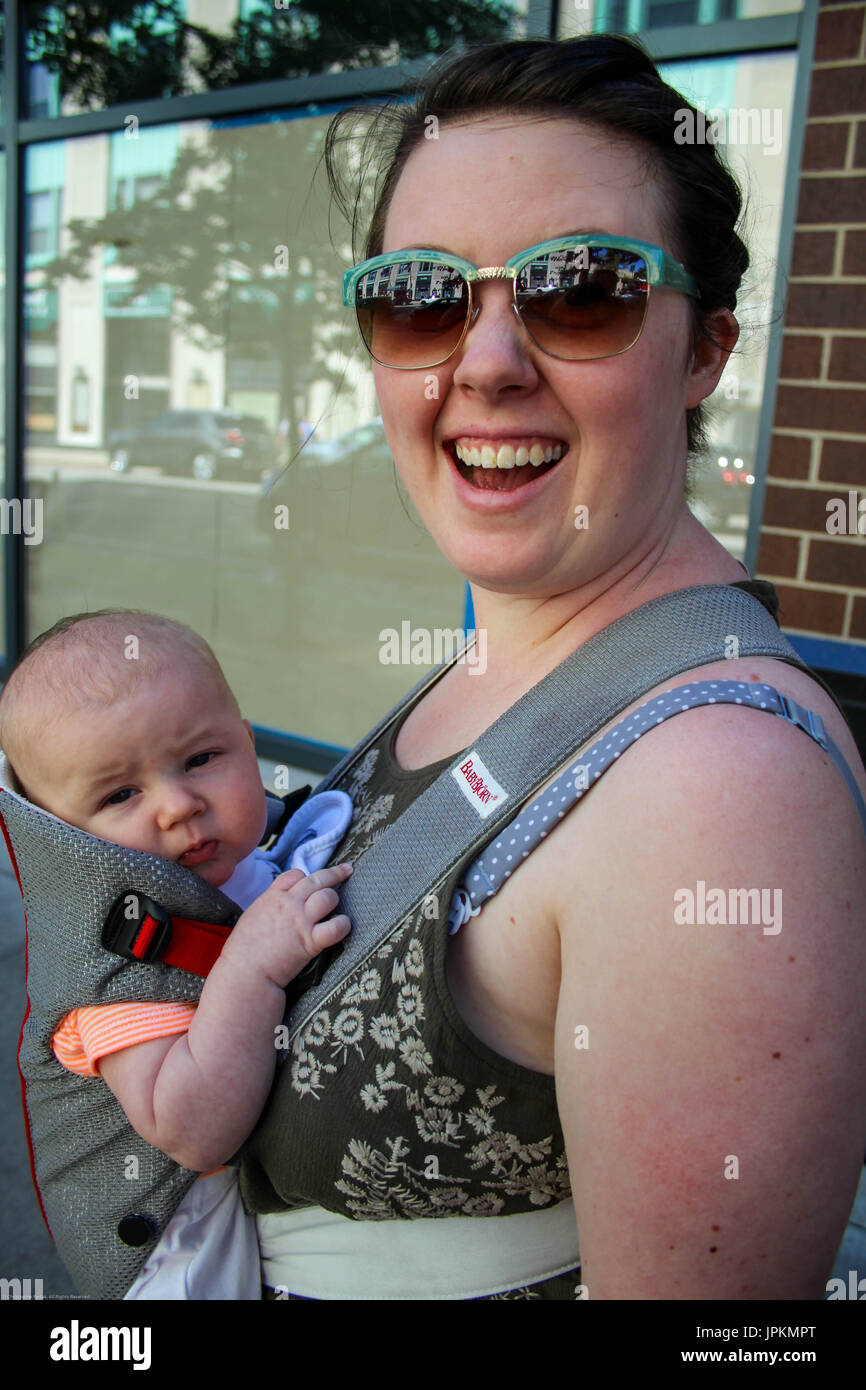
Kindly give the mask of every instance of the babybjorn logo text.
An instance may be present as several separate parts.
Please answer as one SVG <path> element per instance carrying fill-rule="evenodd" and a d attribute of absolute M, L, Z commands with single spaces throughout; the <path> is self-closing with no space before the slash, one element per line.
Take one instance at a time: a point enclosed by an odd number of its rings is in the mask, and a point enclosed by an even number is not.
<path fill-rule="evenodd" d="M 474 750 L 468 754 L 460 765 L 451 771 L 461 791 L 483 820 L 508 798 L 508 793 L 499 785 Z"/>

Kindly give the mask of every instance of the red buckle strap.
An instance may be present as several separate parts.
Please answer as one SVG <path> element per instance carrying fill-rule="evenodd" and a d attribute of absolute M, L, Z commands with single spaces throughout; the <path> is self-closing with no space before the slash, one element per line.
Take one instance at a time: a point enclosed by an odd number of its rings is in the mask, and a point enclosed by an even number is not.
<path fill-rule="evenodd" d="M 164 908 L 140 892 L 129 891 L 122 894 L 112 906 L 107 916 L 101 939 L 105 949 L 124 958 L 145 963 L 162 963 L 205 978 L 217 960 L 233 924 L 217 924 L 169 914 Z"/>

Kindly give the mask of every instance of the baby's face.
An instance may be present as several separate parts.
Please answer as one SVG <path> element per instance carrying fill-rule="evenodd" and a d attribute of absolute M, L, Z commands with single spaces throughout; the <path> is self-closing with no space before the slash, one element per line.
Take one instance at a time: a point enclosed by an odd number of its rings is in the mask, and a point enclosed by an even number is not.
<path fill-rule="evenodd" d="M 103 839 L 176 861 L 217 887 L 227 881 L 237 864 L 259 844 L 266 826 L 266 800 L 248 721 L 241 719 L 217 681 L 198 665 L 178 663 L 177 671 L 145 680 L 135 693 L 102 710 L 66 709 L 58 720 L 51 718 L 23 778 L 29 798 L 60 818 Z"/>

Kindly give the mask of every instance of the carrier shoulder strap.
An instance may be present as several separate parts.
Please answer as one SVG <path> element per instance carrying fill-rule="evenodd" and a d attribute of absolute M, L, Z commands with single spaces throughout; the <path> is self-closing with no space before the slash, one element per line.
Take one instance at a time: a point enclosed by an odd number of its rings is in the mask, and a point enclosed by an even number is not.
<path fill-rule="evenodd" d="M 663 595 L 625 614 L 579 647 L 504 713 L 477 739 L 473 748 L 456 759 L 356 861 L 352 877 L 342 886 L 340 910 L 349 915 L 354 928 L 337 956 L 286 1013 L 290 1043 L 358 966 L 364 963 L 401 922 L 444 884 L 456 866 L 474 858 L 568 759 L 645 692 L 681 673 L 725 658 L 732 637 L 737 638 L 737 656 L 771 656 L 811 673 L 760 601 L 736 585 L 698 585 Z M 321 791 L 333 785 L 364 754 L 386 728 L 404 714 L 468 650 L 468 646 L 423 679 L 316 788 Z"/>

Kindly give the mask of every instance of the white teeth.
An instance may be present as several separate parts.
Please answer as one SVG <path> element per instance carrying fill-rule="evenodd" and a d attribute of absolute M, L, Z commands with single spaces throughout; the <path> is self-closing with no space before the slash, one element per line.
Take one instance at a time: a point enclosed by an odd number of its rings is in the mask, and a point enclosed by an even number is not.
<path fill-rule="evenodd" d="M 516 450 L 511 444 L 502 444 L 497 450 L 491 445 L 485 445 L 480 448 L 457 444 L 454 449 L 461 462 L 474 467 L 509 469 L 516 466 L 521 467 L 530 462 L 534 467 L 560 458 L 565 450 L 565 446 L 561 444 L 547 445 L 534 444 L 529 448 L 520 445 Z"/>

